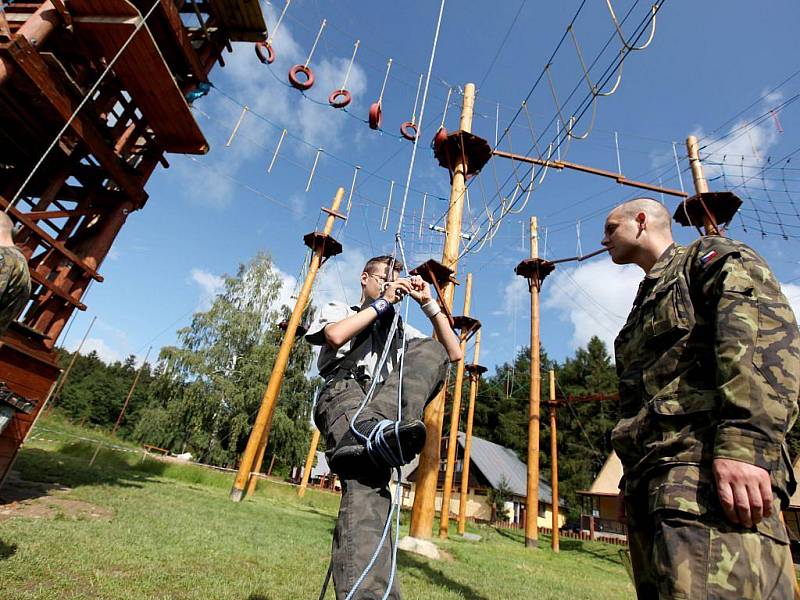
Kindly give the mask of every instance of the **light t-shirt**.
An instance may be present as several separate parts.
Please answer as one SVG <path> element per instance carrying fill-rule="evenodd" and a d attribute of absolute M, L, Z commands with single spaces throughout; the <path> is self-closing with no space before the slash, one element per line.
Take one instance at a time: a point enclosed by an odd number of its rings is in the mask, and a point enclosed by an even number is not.
<path fill-rule="evenodd" d="M 351 339 L 336 351 L 327 344 L 323 330 L 326 325 L 338 322 L 358 312 L 357 307 L 351 307 L 344 303 L 333 301 L 323 306 L 305 336 L 306 340 L 310 343 L 321 347 L 317 363 L 319 373 L 324 374 L 336 362 L 348 355 L 353 343 L 357 336 Z M 369 377 L 374 378 L 373 374 L 383 348 L 382 339 L 388 332 L 391 320 L 387 320 L 377 324 L 377 332 L 366 339 L 355 351 L 357 355 L 356 367 Z M 401 327 L 405 334 L 406 343 L 414 339 L 428 338 L 413 326 L 401 322 L 391 342 L 392 346 L 380 375 L 380 381 L 386 378 L 396 367 L 402 336 Z"/>

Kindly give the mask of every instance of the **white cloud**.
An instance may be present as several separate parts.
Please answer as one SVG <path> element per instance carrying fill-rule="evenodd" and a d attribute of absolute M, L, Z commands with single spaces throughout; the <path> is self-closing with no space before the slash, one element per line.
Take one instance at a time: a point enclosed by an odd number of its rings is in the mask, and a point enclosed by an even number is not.
<path fill-rule="evenodd" d="M 281 287 L 277 298 L 270 308 L 277 309 L 285 305 L 292 309 L 296 301 L 295 293 L 299 291 L 297 278 L 284 272 L 273 263 L 273 271 L 281 278 Z"/>
<path fill-rule="evenodd" d="M 782 291 L 787 298 L 795 314 L 796 320 L 800 318 L 800 285 L 788 283 L 790 284 L 781 284 Z"/>
<path fill-rule="evenodd" d="M 318 307 L 333 300 L 346 302 L 351 305 L 358 302 L 361 294 L 360 277 L 367 258 L 360 250 L 353 250 L 333 258 L 323 266 L 317 277 L 314 293 L 314 304 Z"/>
<path fill-rule="evenodd" d="M 618 266 L 609 259 L 603 259 L 570 269 L 558 270 L 545 282 L 543 307 L 557 312 L 562 320 L 570 323 L 573 329 L 570 341 L 571 348 L 583 347 L 595 335 L 602 339 L 611 353 L 613 353 L 613 342 L 618 332 L 624 324 L 643 274 L 639 268 L 632 265 Z"/>
<path fill-rule="evenodd" d="M 81 349 L 81 354 L 85 356 L 94 351 L 103 362 L 110 363 L 122 360 L 122 354 L 114 349 L 105 341 L 99 338 L 87 338 L 84 343 Z M 77 338 L 70 346 L 69 351 L 75 351 L 79 343 Z"/>
<path fill-rule="evenodd" d="M 193 268 L 190 273 L 190 280 L 198 285 L 201 291 L 197 309 L 199 311 L 205 311 L 210 308 L 216 295 L 221 291 L 224 285 L 224 279 L 207 271 L 197 268 Z"/>
<path fill-rule="evenodd" d="M 766 162 L 770 150 L 779 140 L 779 133 L 773 119 L 766 119 L 754 126 L 746 125 L 753 117 L 747 117 L 731 125 L 725 136 L 720 132 L 718 141 L 707 144 L 701 154 L 709 158 L 704 165 L 704 173 L 708 180 L 724 174 L 727 187 L 737 186 L 758 174 L 761 168 Z M 781 93 L 773 93 L 765 96 L 759 112 L 768 110 L 780 103 L 782 99 Z M 701 127 L 694 132 L 700 139 L 705 135 Z"/>

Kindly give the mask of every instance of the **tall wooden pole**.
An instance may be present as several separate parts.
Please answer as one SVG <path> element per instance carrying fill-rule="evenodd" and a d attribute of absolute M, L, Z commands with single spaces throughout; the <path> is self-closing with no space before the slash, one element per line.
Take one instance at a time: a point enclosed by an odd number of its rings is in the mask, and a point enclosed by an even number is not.
<path fill-rule="evenodd" d="M 457 444 L 457 436 L 460 417 L 466 346 L 466 336 L 462 335 L 461 348 L 462 357 L 457 366 L 453 398 L 450 428 L 448 443 L 448 450 L 442 499 L 442 506 L 440 516 L 440 524 L 439 535 L 440 539 L 446 539 L 448 535 L 453 476 L 455 464 Z M 471 304 L 472 274 L 468 273 L 466 277 L 466 282 L 464 306 L 464 316 L 469 316 Z"/>
<path fill-rule="evenodd" d="M 134 391 L 137 385 L 142 372 L 147 362 L 152 346 L 150 346 L 142 364 L 135 376 L 130 389 L 121 409 L 111 433 L 112 438 L 116 434 Z M 98 445 L 90 461 L 89 465 L 92 466 L 96 459 L 102 446 L 102 442 L 98 442 Z"/>
<path fill-rule="evenodd" d="M 298 496 L 303 497 L 306 491 L 311 471 L 312 470 L 320 437 L 320 432 L 316 427 L 314 429 L 302 477 L 300 486 L 298 490 Z"/>
<path fill-rule="evenodd" d="M 260 471 L 264 453 L 268 442 L 271 422 L 281 385 L 299 324 L 310 295 L 314 281 L 320 266 L 325 248 L 323 244 L 318 244 L 313 253 L 305 280 L 297 299 L 271 373 L 267 387 L 239 467 L 230 496 L 231 500 L 238 502 L 242 499 L 252 477 L 252 473 Z M 336 217 L 333 213 L 337 212 L 343 198 L 345 190 L 340 186 L 335 195 L 324 228 L 324 235 L 330 235 Z"/>
<path fill-rule="evenodd" d="M 81 341 L 71 359 L 66 369 L 63 373 L 56 387 L 52 393 L 48 408 L 48 415 L 52 410 L 53 406 L 65 384 L 70 373 L 91 330 L 96 320 L 96 316 L 94 316 L 87 329 Z"/>
<path fill-rule="evenodd" d="M 441 435 L 445 392 L 442 390 L 426 409 L 424 420 L 427 428 L 427 439 L 420 458 L 416 491 L 411 517 L 410 536 L 415 538 L 430 539 L 432 534 L 435 506 L 436 489 L 438 477 Z M 457 268 L 461 237 L 461 228 L 465 195 L 467 166 L 462 152 L 456 159 L 452 175 L 452 180 L 447 219 L 442 264 L 456 272 Z M 475 85 L 469 82 L 464 88 L 462 108 L 460 120 L 460 131 L 471 132 L 475 93 Z M 454 283 L 446 282 L 443 287 L 443 300 L 449 310 L 452 306 L 454 293 Z"/>
<path fill-rule="evenodd" d="M 559 503 L 558 480 L 557 451 L 557 420 L 555 398 L 555 373 L 553 369 L 549 370 L 550 410 L 551 444 L 551 466 L 552 508 L 552 530 L 551 547 L 554 552 L 559 552 Z"/>
<path fill-rule="evenodd" d="M 699 147 L 697 137 L 692 135 L 687 137 L 686 144 L 688 157 L 694 183 L 696 194 L 703 194 L 709 192 L 708 182 L 704 175 L 702 164 L 699 157 Z M 703 225 L 706 235 L 719 234 L 720 230 L 710 217 L 704 210 L 703 221 Z"/>
<path fill-rule="evenodd" d="M 539 465 L 539 441 L 541 378 L 540 371 L 539 280 L 534 278 L 530 287 L 531 303 L 531 362 L 529 406 L 526 508 L 525 539 L 525 547 L 536 547 L 538 543 Z M 530 232 L 531 258 L 538 258 L 538 241 L 537 218 L 531 216 Z"/>
<path fill-rule="evenodd" d="M 135 376 L 128 394 L 125 400 L 111 433 L 112 437 L 116 433 L 120 425 L 134 391 L 144 368 L 147 363 L 147 360 L 152 349 L 152 345 L 148 349 L 142 364 Z"/>
<path fill-rule="evenodd" d="M 477 391 L 480 375 L 478 372 L 470 372 L 470 386 L 465 437 L 464 453 L 462 461 L 462 467 L 458 521 L 458 533 L 463 535 L 465 530 L 469 475 L 471 444 L 474 413 Z M 481 330 L 478 330 L 474 350 L 474 364 L 477 365 L 479 361 Z"/>

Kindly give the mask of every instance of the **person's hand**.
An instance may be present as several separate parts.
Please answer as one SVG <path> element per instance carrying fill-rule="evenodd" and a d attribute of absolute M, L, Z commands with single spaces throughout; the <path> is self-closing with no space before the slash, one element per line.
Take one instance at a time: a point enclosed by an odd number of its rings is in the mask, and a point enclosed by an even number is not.
<path fill-rule="evenodd" d="M 412 285 L 409 279 L 401 278 L 394 281 L 388 282 L 385 284 L 382 296 L 387 300 L 393 304 L 400 302 L 406 294 L 412 293 Z"/>
<path fill-rule="evenodd" d="M 620 491 L 616 499 L 616 504 L 615 508 L 616 516 L 617 521 L 621 523 L 626 523 L 627 521 L 624 492 Z"/>
<path fill-rule="evenodd" d="M 432 293 L 429 284 L 418 275 L 415 275 L 410 278 L 411 289 L 409 293 L 421 306 L 432 299 Z"/>
<path fill-rule="evenodd" d="M 731 459 L 718 458 L 713 460 L 712 469 L 715 479 L 720 503 L 727 518 L 732 522 L 749 528 L 761 521 L 763 517 L 771 516 L 773 499 L 769 472 L 763 468 L 743 462 Z"/>

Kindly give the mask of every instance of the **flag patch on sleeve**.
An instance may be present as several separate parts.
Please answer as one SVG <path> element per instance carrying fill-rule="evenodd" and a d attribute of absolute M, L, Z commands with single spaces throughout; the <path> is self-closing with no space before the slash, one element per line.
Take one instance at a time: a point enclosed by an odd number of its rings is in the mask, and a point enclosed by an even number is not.
<path fill-rule="evenodd" d="M 718 255 L 717 251 L 715 250 L 711 250 L 700 258 L 701 264 L 706 265 Z"/>

